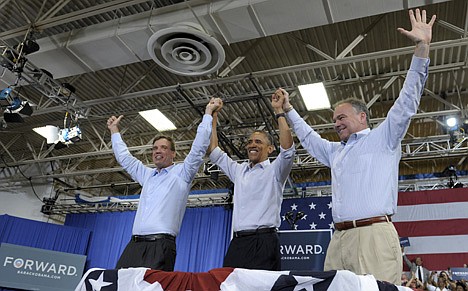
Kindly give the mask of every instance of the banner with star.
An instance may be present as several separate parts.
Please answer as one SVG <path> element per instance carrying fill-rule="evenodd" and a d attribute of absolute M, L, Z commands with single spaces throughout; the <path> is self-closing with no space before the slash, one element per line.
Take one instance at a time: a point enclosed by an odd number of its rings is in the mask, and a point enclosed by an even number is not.
<path fill-rule="evenodd" d="M 334 226 L 332 216 L 332 207 L 331 196 L 324 197 L 311 197 L 292 199 L 283 199 L 281 214 L 282 222 L 279 230 L 324 230 L 322 229 L 330 230 L 334 230 Z"/>
<path fill-rule="evenodd" d="M 142 268 L 134 268 L 114 270 L 106 270 L 94 268 L 87 271 L 74 291 L 186 291 L 232 291 L 263 290 L 267 291 L 292 290 L 337 291 L 411 291 L 411 289 L 376 280 L 372 275 L 356 275 L 352 272 L 343 270 L 323 272 L 303 271 L 272 271 L 225 268 L 213 269 L 207 272 L 201 273 L 175 272 L 167 272 Z"/>
<path fill-rule="evenodd" d="M 284 199 L 282 206 L 281 215 L 282 221 L 279 234 L 280 242 L 281 262 L 283 270 L 304 270 L 323 271 L 323 267 L 327 250 L 334 228 L 331 211 L 332 209 L 331 196 L 326 197 L 311 197 L 296 199 Z"/>

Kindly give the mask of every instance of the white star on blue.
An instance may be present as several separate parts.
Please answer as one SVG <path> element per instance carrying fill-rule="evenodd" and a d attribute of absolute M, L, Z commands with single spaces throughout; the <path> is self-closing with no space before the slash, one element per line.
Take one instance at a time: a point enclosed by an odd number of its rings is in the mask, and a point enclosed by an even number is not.
<path fill-rule="evenodd" d="M 104 282 L 104 277 L 103 279 L 104 273 L 105 272 L 102 272 L 98 279 L 99 280 L 89 279 L 89 283 L 90 283 L 93 289 L 93 291 L 101 291 L 101 288 L 104 287 L 111 285 L 113 284 L 110 282 Z"/>
<path fill-rule="evenodd" d="M 284 199 L 280 215 L 281 221 L 280 230 L 286 230 L 296 229 L 299 230 L 335 230 L 329 226 L 332 224 L 331 203 L 331 196 L 322 196 L 320 197 L 308 197 L 302 198 Z M 291 211 L 293 212 L 293 217 L 296 217 L 298 212 L 302 212 L 305 214 L 291 226 L 285 218 L 286 213 Z"/>

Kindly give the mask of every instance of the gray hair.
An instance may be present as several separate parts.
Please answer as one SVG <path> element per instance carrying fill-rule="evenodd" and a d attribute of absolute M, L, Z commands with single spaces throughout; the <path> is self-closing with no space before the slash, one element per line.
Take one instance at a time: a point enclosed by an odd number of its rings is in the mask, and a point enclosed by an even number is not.
<path fill-rule="evenodd" d="M 367 125 L 370 129 L 371 128 L 370 121 L 370 116 L 369 111 L 366 104 L 361 100 L 356 98 L 348 98 L 346 99 L 338 102 L 332 107 L 335 108 L 342 104 L 349 104 L 354 108 L 357 113 L 364 112 L 366 115 L 366 119 Z"/>

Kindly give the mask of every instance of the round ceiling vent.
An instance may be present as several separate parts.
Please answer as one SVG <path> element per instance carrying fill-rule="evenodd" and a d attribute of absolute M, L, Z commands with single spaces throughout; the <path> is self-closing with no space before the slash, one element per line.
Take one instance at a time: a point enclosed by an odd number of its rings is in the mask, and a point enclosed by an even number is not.
<path fill-rule="evenodd" d="M 153 34 L 148 41 L 147 46 L 148 51 L 151 57 L 158 65 L 171 72 L 179 75 L 188 76 L 203 76 L 214 72 L 220 68 L 224 62 L 225 58 L 225 54 L 222 45 L 214 38 L 203 32 L 200 26 L 192 23 L 180 23 L 173 27 L 160 30 Z"/>

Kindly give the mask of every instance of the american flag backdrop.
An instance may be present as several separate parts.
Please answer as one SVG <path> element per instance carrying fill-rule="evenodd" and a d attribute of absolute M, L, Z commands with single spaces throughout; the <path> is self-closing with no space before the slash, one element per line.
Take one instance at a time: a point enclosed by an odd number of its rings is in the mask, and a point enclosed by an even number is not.
<path fill-rule="evenodd" d="M 417 255 L 423 259 L 424 266 L 431 270 L 444 270 L 450 267 L 461 267 L 468 262 L 468 188 L 459 188 L 451 189 L 405 192 L 399 192 L 397 212 L 392 219 L 400 237 L 409 237 L 410 246 L 405 248 L 405 252 L 409 259 L 413 260 Z M 334 229 L 331 213 L 332 208 L 331 197 L 309 197 L 297 199 L 284 199 L 281 212 L 282 223 L 280 229 L 285 230 Z M 304 213 L 302 217 L 296 221 L 297 216 L 299 212 Z"/>
<path fill-rule="evenodd" d="M 400 236 L 409 238 L 410 246 L 405 248 L 406 255 L 411 260 L 418 256 L 422 258 L 424 266 L 430 270 L 445 270 L 449 267 L 463 267 L 463 263 L 468 263 L 468 188 L 459 188 L 457 189 L 452 189 L 406 192 L 399 193 L 397 214 L 393 216 L 393 221 Z"/>

